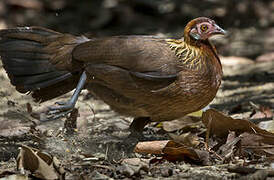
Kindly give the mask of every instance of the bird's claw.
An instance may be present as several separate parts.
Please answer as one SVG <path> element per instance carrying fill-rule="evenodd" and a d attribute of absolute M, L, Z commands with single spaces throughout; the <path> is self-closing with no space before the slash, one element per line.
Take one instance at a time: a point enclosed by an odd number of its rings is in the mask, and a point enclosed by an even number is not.
<path fill-rule="evenodd" d="M 59 105 L 57 106 L 52 106 L 48 107 L 48 109 L 46 113 L 46 118 L 40 121 L 47 121 L 56 120 L 65 116 L 69 114 L 73 110 L 74 106 L 72 103 L 68 102 L 57 102 L 55 103 Z"/>
<path fill-rule="evenodd" d="M 51 115 L 55 114 L 59 112 L 58 110 L 54 110 L 49 107 L 49 112 L 48 110 L 47 115 Z"/>
<path fill-rule="evenodd" d="M 55 102 L 55 104 L 60 105 L 64 105 L 69 103 L 64 101 L 58 101 L 60 102 Z"/>
<path fill-rule="evenodd" d="M 54 104 L 60 105 L 58 106 L 50 106 L 49 109 L 50 111 L 54 111 L 56 110 L 61 112 L 64 111 L 69 110 L 74 108 L 74 105 L 72 103 L 68 102 L 57 102 Z"/>
<path fill-rule="evenodd" d="M 76 88 L 72 96 L 69 101 L 65 102 L 56 102 L 57 106 L 54 106 L 48 107 L 48 109 L 46 113 L 46 116 L 45 121 L 53 120 L 58 119 L 65 116 L 70 113 L 74 109 L 75 105 L 80 93 L 83 88 L 87 77 L 85 71 L 84 71 L 81 76 Z"/>
<path fill-rule="evenodd" d="M 70 109 L 66 111 L 60 111 L 54 110 L 56 111 L 50 111 L 47 113 L 47 117 L 45 119 L 41 119 L 41 121 L 47 121 L 56 120 L 60 118 L 64 117 L 71 112 L 72 112 L 73 109 Z"/>

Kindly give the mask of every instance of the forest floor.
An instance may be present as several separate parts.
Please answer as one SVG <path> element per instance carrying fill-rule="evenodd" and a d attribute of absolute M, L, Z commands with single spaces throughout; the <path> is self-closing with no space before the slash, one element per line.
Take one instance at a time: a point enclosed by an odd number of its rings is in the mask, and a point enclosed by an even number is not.
<path fill-rule="evenodd" d="M 132 119 L 120 116 L 114 112 L 105 104 L 101 101 L 92 97 L 88 92 L 84 91 L 80 97 L 77 106 L 80 115 L 77 120 L 77 130 L 72 134 L 67 134 L 63 124 L 65 119 L 47 122 L 40 122 L 31 117 L 27 109 L 27 103 L 30 103 L 33 109 L 38 109 L 44 106 L 52 105 L 57 101 L 62 101 L 70 97 L 71 93 L 65 95 L 52 101 L 41 104 L 34 103 L 29 95 L 24 95 L 17 92 L 10 84 L 5 71 L 1 69 L 0 76 L 1 80 L 0 95 L 0 126 L 1 130 L 0 147 L 0 173 L 6 171 L 15 172 L 16 168 L 16 158 L 19 151 L 19 146 L 23 144 L 33 147 L 46 152 L 59 159 L 66 172 L 66 179 L 74 179 L 82 174 L 82 177 L 93 177 L 97 173 L 97 177 L 104 178 L 111 177 L 116 179 L 127 178 L 134 178 L 155 179 L 167 177 L 171 179 L 185 178 L 186 179 L 227 179 L 240 177 L 239 174 L 228 172 L 227 168 L 228 164 L 205 166 L 184 162 L 179 162 L 175 163 L 166 161 L 162 163 L 150 165 L 146 171 L 139 172 L 134 175 L 120 172 L 121 160 L 135 157 L 148 159 L 152 156 L 137 154 L 133 152 L 134 145 L 125 142 L 129 134 L 128 127 Z M 274 73 L 273 62 L 259 63 L 255 63 L 252 61 L 247 61 L 242 65 L 232 66 L 228 65 L 224 65 L 224 76 L 221 88 L 211 106 L 231 116 L 239 118 L 248 119 L 253 111 L 253 108 L 250 103 L 271 107 L 274 103 L 274 88 L 273 75 Z M 145 128 L 144 135 L 149 140 L 169 139 L 166 132 L 156 127 L 156 123 L 152 123 Z M 240 111 L 233 113 L 234 108 L 241 106 Z M 88 160 L 88 157 L 93 157 Z"/>
<path fill-rule="evenodd" d="M 220 26 L 229 31 L 229 36 L 218 39 L 214 42 L 220 54 L 224 73 L 222 84 L 210 107 L 234 118 L 251 120 L 258 107 L 263 107 L 273 112 L 274 106 L 274 27 L 274 3 L 270 1 L 223 1 L 219 0 L 209 1 L 186 1 L 114 0 L 100 0 L 86 1 L 70 0 L 46 1 L 32 0 L 27 3 L 14 0 L 12 1 L 0 1 L 0 29 L 9 27 L 34 25 L 47 27 L 58 31 L 79 34 L 91 31 L 89 35 L 104 36 L 123 34 L 148 34 L 177 37 L 182 35 L 184 25 L 189 19 L 200 16 L 213 17 Z M 56 102 L 66 100 L 71 96 L 72 92 L 50 101 L 40 104 L 33 102 L 31 95 L 19 94 L 10 83 L 1 63 L 0 66 L 0 178 L 10 175 L 18 175 L 21 171 L 17 171 L 17 165 L 26 167 L 16 160 L 20 151 L 20 147 L 31 147 L 48 154 L 49 159 L 58 159 L 57 167 L 62 167 L 65 179 L 179 179 L 257 179 L 264 179 L 264 174 L 254 174 L 251 168 L 263 169 L 273 168 L 273 162 L 260 161 L 252 164 L 247 157 L 242 161 L 242 167 L 250 167 L 249 172 L 238 172 L 229 168 L 234 165 L 237 158 L 239 163 L 242 159 L 238 157 L 232 157 L 233 161 L 218 163 L 203 164 L 191 161 L 181 161 L 173 162 L 166 160 L 154 162 L 162 156 L 134 153 L 136 139 L 127 138 L 129 134 L 128 128 L 133 118 L 120 116 L 114 112 L 104 103 L 90 94 L 86 90 L 82 92 L 76 105 L 79 111 L 79 115 L 75 129 L 66 124 L 66 118 L 48 122 L 41 122 L 30 115 L 31 110 L 35 112 Z M 169 132 L 165 132 L 159 123 L 151 123 L 145 128 L 143 133 L 146 141 L 170 139 Z M 258 120 L 253 122 L 273 133 L 274 125 L 272 115 L 267 124 L 260 125 Z M 49 176 L 53 172 L 38 168 L 40 173 L 45 173 Z M 269 173 L 268 178 L 273 177 L 274 173 Z M 198 127 L 205 130 L 204 124 Z M 38 156 L 31 156 L 33 160 Z"/>

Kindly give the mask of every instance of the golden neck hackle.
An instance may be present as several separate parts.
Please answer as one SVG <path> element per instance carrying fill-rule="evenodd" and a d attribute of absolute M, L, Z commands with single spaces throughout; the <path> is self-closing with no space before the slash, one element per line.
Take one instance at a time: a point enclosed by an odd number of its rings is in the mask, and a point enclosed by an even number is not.
<path fill-rule="evenodd" d="M 173 52 L 174 50 L 174 52 L 178 59 L 178 63 L 187 68 L 192 69 L 200 70 L 206 62 L 206 56 L 200 48 L 189 44 L 182 40 L 172 39 L 168 39 L 166 40 L 170 47 Z"/>

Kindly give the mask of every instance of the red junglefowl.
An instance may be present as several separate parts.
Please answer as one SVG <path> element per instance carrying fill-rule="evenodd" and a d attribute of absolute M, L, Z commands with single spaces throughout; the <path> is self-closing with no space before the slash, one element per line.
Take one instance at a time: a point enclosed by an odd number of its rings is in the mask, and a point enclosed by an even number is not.
<path fill-rule="evenodd" d="M 214 35 L 226 33 L 212 19 L 201 17 L 189 22 L 184 30 L 184 37 L 180 39 L 168 39 L 152 36 L 119 36 L 99 38 L 94 37 L 90 39 L 84 36 L 76 36 L 68 34 L 64 34 L 40 27 L 23 27 L 0 30 L 0 53 L 3 65 L 11 81 L 18 91 L 22 93 L 31 92 L 34 99 L 41 102 L 49 100 L 66 93 L 76 88 L 72 97 L 68 102 L 58 102 L 56 106 L 51 106 L 48 112 L 48 120 L 56 119 L 69 113 L 74 107 L 80 93 L 83 88 L 87 89 L 106 103 L 114 110 L 122 115 L 134 117 L 134 121 L 131 125 L 131 130 L 140 132 L 149 121 L 167 121 L 182 117 L 187 114 L 201 109 L 207 105 L 213 100 L 220 85 L 222 76 L 222 68 L 215 48 L 208 39 Z"/>

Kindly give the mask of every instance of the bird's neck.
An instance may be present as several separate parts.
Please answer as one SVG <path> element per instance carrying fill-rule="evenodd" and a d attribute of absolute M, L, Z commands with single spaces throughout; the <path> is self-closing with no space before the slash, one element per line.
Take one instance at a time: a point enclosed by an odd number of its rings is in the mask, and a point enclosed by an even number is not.
<path fill-rule="evenodd" d="M 221 78 L 222 74 L 222 68 L 216 49 L 208 40 L 200 42 L 196 42 L 196 44 L 190 44 L 186 42 L 182 39 L 177 40 L 175 39 L 168 39 L 167 42 L 169 45 L 171 49 L 175 54 L 178 59 L 178 60 L 177 64 L 183 68 L 200 71 L 202 73 L 208 74 L 208 73 L 213 75 L 214 74 L 218 76 L 218 78 Z"/>
<path fill-rule="evenodd" d="M 207 56 L 206 52 L 202 51 L 201 47 L 199 46 L 195 46 L 187 43 L 183 40 L 179 39 L 180 40 L 174 39 L 168 39 L 167 42 L 169 45 L 172 51 L 174 51 L 175 54 L 178 59 L 178 61 L 177 63 L 182 66 L 191 69 L 195 69 L 199 70 L 199 69 L 203 68 L 206 62 L 206 56 Z"/>

